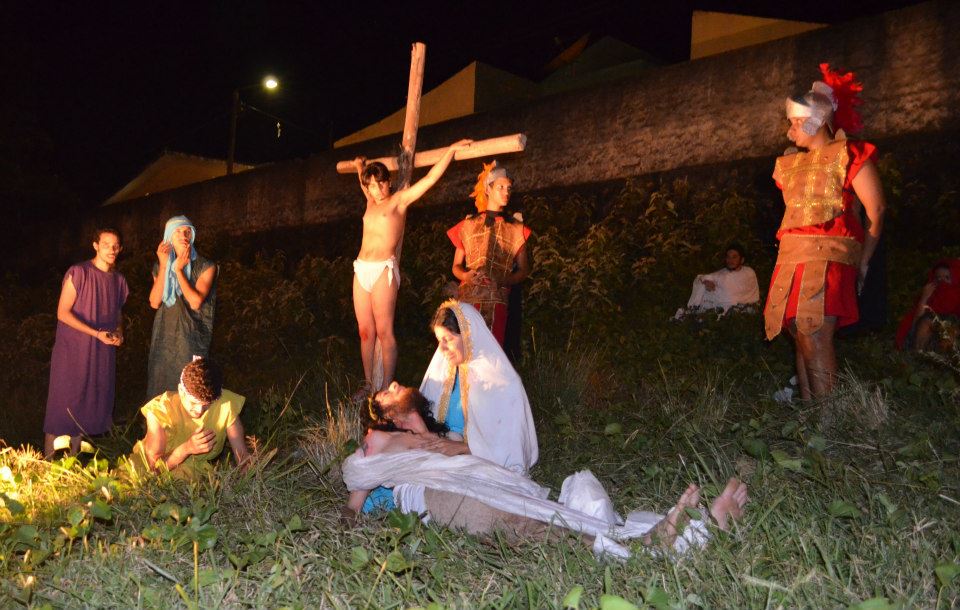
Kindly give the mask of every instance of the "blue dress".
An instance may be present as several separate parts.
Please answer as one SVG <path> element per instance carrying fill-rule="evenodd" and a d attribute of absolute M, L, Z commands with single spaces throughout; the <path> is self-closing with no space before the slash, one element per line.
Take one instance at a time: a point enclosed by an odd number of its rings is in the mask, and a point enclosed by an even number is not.
<path fill-rule="evenodd" d="M 460 390 L 459 375 L 457 371 L 449 402 L 445 423 L 451 432 L 458 434 L 463 436 L 465 427 L 465 419 L 462 406 Z"/>

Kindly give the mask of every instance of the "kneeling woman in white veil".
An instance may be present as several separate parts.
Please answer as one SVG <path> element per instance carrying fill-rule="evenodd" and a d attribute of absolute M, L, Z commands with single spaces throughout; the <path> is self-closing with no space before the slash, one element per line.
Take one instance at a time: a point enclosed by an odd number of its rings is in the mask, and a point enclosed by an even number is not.
<path fill-rule="evenodd" d="M 441 304 L 430 326 L 437 337 L 438 345 L 419 390 L 433 405 L 434 417 L 452 430 L 448 439 L 440 439 L 426 449 L 450 455 L 469 453 L 519 473 L 526 473 L 538 460 L 538 447 L 536 433 L 527 396 L 520 378 L 477 310 L 469 304 L 451 300 Z"/>
<path fill-rule="evenodd" d="M 418 448 L 447 455 L 473 454 L 519 474 L 525 474 L 538 461 L 538 442 L 527 396 L 520 378 L 477 310 L 468 304 L 450 300 L 441 305 L 434 316 L 431 327 L 438 340 L 438 347 L 425 374 L 420 391 L 431 403 L 434 417 L 450 429 L 447 438 L 425 439 Z M 363 512 L 368 513 L 381 509 L 392 510 L 395 506 L 393 491 L 382 486 L 371 492 L 363 505 Z M 405 390 L 395 382 L 375 396 L 379 399 Z"/>

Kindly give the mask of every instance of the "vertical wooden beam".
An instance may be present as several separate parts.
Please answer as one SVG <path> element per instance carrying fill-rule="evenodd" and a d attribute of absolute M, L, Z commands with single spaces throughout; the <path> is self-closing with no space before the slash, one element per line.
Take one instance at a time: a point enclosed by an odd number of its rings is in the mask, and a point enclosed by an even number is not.
<path fill-rule="evenodd" d="M 416 141 L 419 119 L 422 88 L 425 64 L 425 43 L 417 42 L 412 44 L 411 61 L 404 127 L 398 164 L 398 173 L 395 186 L 391 189 L 395 192 L 407 188 L 411 181 L 416 149 Z M 373 370 L 371 375 L 373 387 L 378 389 L 382 386 L 383 378 L 383 366 L 382 347 L 378 338 L 375 344 Z M 402 233 L 395 252 L 396 259 L 399 264 L 403 241 Z"/>
<path fill-rule="evenodd" d="M 408 187 L 411 181 L 416 145 L 425 62 L 426 49 L 424 43 L 416 42 L 412 45 L 410 70 L 404 127 L 401 143 L 401 149 L 397 181 L 394 190 L 400 190 Z"/>

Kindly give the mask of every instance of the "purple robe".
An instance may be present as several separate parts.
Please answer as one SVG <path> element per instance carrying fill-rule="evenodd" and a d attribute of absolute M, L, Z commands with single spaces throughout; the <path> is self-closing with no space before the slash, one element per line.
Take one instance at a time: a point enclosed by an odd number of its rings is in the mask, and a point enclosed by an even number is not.
<path fill-rule="evenodd" d="M 115 393 L 116 348 L 58 321 L 52 357 L 44 432 L 53 435 L 92 435 L 104 433 L 111 427 Z M 70 277 L 78 295 L 71 311 L 76 317 L 94 329 L 116 332 L 121 320 L 121 309 L 127 298 L 129 289 L 122 273 L 100 271 L 90 260 L 70 267 L 63 280 Z"/>

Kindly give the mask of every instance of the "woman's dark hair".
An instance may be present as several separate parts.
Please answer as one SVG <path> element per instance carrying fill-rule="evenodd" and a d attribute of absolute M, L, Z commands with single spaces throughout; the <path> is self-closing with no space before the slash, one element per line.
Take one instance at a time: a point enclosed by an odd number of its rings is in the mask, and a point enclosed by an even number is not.
<path fill-rule="evenodd" d="M 373 162 L 367 165 L 366 165 L 362 172 L 361 177 L 363 183 L 368 185 L 372 178 L 378 182 L 389 182 L 390 178 L 390 174 L 388 169 L 383 163 L 377 162 Z"/>
<path fill-rule="evenodd" d="M 736 242 L 730 242 L 724 250 L 724 255 L 731 250 L 735 251 L 739 254 L 741 258 L 746 259 L 745 249 L 740 243 Z"/>
<path fill-rule="evenodd" d="M 441 307 L 435 314 L 430 326 L 431 329 L 440 326 L 457 335 L 462 334 L 455 313 L 452 307 Z"/>
<path fill-rule="evenodd" d="M 95 230 L 93 239 L 94 243 L 99 243 L 101 237 L 104 233 L 111 234 L 115 235 L 120 243 L 122 244 L 123 240 L 120 232 L 116 229 L 109 227 L 100 227 Z"/>
<path fill-rule="evenodd" d="M 414 389 L 405 400 L 401 400 L 392 410 L 396 412 L 408 412 L 416 410 L 424 422 L 429 432 L 445 437 L 449 430 L 447 424 L 438 422 L 433 415 L 431 408 L 432 403 L 418 390 Z M 371 402 L 371 415 L 375 415 L 376 419 L 369 424 L 368 428 L 386 431 L 395 431 L 399 430 L 394 423 L 386 414 L 386 409 L 378 402 L 374 396 Z"/>
<path fill-rule="evenodd" d="M 216 362 L 208 358 L 198 358 L 190 363 L 183 369 L 182 376 L 183 385 L 190 394 L 206 404 L 211 403 L 222 395 L 222 370 Z"/>

